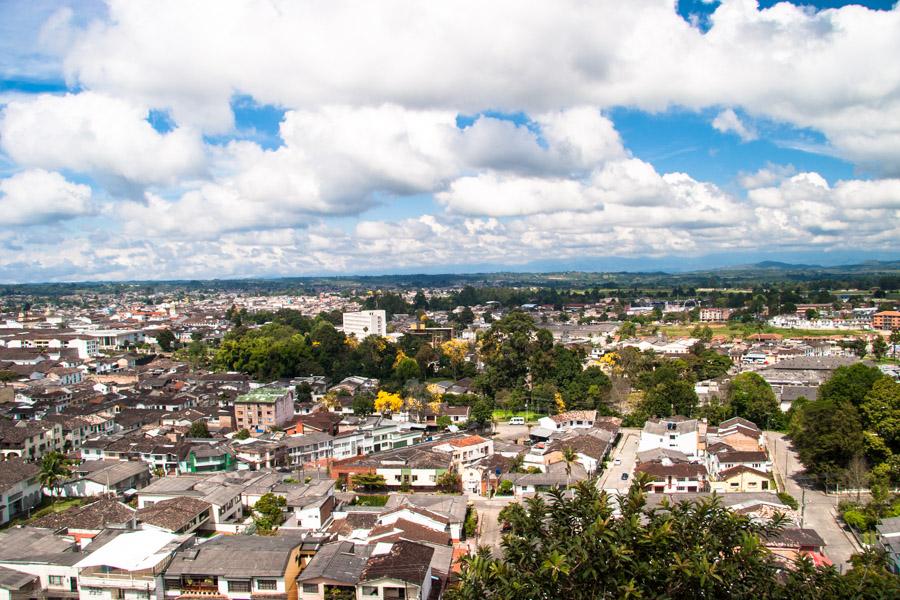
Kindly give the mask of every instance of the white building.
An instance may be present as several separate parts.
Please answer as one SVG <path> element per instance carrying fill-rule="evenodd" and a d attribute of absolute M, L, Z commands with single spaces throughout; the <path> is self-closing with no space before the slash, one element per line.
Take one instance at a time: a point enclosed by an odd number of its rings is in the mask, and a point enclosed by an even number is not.
<path fill-rule="evenodd" d="M 646 422 L 641 433 L 638 452 L 642 452 L 658 448 L 674 450 L 681 452 L 689 457 L 700 458 L 699 435 L 699 425 L 697 419 L 691 419 L 681 416 L 674 416 L 660 419 L 652 418 Z"/>
<path fill-rule="evenodd" d="M 343 313 L 343 330 L 346 335 L 354 335 L 357 339 L 361 340 L 371 335 L 375 335 L 383 337 L 387 335 L 386 326 L 387 322 L 385 310 L 369 310 L 366 311 Z"/>

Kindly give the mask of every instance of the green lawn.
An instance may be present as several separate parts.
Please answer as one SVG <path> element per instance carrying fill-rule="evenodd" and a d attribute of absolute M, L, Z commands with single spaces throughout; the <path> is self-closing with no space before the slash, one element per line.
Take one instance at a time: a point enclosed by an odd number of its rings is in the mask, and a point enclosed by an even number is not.
<path fill-rule="evenodd" d="M 839 335 L 864 335 L 869 332 L 858 330 L 821 330 L 776 328 L 768 326 L 764 326 L 760 328 L 749 325 L 739 324 L 728 324 L 724 325 L 708 324 L 715 335 L 724 335 L 730 338 L 739 337 L 747 337 L 756 333 L 772 333 L 779 334 L 785 337 L 825 337 Z M 659 330 L 669 336 L 689 336 L 697 324 L 687 325 L 661 325 Z"/>
<path fill-rule="evenodd" d="M 523 410 L 519 411 L 514 411 L 502 409 L 493 410 L 493 418 L 500 423 L 504 423 L 514 416 L 520 416 L 525 418 L 526 422 L 531 423 L 536 423 L 538 419 L 545 415 L 539 412 L 529 410 L 527 412 Z"/>

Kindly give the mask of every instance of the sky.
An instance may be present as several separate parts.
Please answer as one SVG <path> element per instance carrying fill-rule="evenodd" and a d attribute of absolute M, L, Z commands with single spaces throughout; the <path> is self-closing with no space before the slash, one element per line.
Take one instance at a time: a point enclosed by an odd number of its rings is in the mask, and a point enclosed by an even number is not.
<path fill-rule="evenodd" d="M 552 270 L 698 269 L 771 260 L 831 265 L 900 257 L 900 9 L 887 1 L 758 2 L 754 0 L 453 0 L 326 0 L 0 0 L 0 282 L 225 278 L 317 275 Z"/>

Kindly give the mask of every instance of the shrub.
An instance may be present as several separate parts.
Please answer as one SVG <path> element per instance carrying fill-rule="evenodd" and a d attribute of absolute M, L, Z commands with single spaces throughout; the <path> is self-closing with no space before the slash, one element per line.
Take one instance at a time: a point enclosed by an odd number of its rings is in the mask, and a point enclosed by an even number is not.
<path fill-rule="evenodd" d="M 794 510 L 796 510 L 799 508 L 799 504 L 793 496 L 786 492 L 779 492 L 777 495 L 778 499 L 784 504 Z"/>

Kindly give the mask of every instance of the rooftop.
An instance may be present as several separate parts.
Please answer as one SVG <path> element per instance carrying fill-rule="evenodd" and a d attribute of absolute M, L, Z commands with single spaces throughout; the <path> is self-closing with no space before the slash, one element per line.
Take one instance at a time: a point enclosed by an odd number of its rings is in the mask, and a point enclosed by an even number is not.
<path fill-rule="evenodd" d="M 282 387 L 267 386 L 256 389 L 244 394 L 238 395 L 234 401 L 237 404 L 274 404 L 292 391 L 288 388 Z"/>

